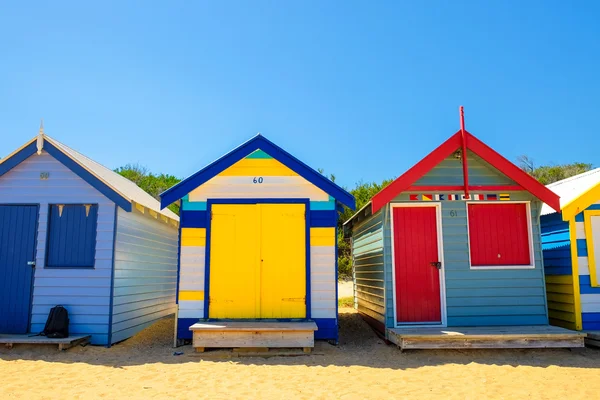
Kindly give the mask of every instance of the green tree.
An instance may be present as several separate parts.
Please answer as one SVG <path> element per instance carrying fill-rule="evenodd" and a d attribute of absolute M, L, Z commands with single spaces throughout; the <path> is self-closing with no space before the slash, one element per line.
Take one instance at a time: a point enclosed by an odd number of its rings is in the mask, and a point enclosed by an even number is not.
<path fill-rule="evenodd" d="M 517 157 L 518 166 L 541 183 L 545 185 L 586 172 L 592 169 L 592 164 L 588 163 L 576 162 L 568 164 L 537 166 L 536 165 L 533 159 L 525 155 Z"/>
<path fill-rule="evenodd" d="M 145 167 L 138 164 L 128 164 L 114 170 L 116 172 L 133 182 L 156 199 L 160 201 L 159 194 L 181 181 L 182 180 L 172 175 L 162 173 L 160 174 L 153 174 Z M 173 204 L 168 207 L 177 214 L 179 214 L 179 209 L 177 205 Z"/>
<path fill-rule="evenodd" d="M 343 211 L 340 215 L 338 221 L 338 235 L 337 239 L 338 247 L 338 273 L 340 278 L 350 278 L 352 275 L 351 249 L 350 240 L 344 237 L 343 227 L 343 223 L 352 217 L 356 211 L 353 211 L 345 206 Z M 387 179 L 380 183 L 372 182 L 367 183 L 361 182 L 357 183 L 355 188 L 349 191 L 355 197 L 356 203 L 356 210 L 359 210 L 367 204 L 372 198 L 376 194 L 392 182 L 394 179 Z"/>

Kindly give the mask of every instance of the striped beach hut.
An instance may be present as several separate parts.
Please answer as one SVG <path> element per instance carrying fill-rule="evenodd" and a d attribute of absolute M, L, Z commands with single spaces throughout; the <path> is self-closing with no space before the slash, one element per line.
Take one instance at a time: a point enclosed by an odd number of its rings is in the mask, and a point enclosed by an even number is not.
<path fill-rule="evenodd" d="M 564 337 L 557 336 L 557 341 L 545 342 L 553 327 L 549 327 L 543 268 L 539 217 L 543 202 L 555 210 L 559 209 L 559 197 L 463 128 L 377 194 L 345 224 L 345 230 L 352 240 L 355 307 L 375 329 L 403 348 L 421 348 L 562 346 Z M 582 339 L 575 335 L 571 344 L 582 345 Z M 511 340 L 503 339 L 509 333 Z"/>
<path fill-rule="evenodd" d="M 70 314 L 70 334 L 78 336 L 90 336 L 92 344 L 109 345 L 124 340 L 162 317 L 174 314 L 177 264 L 179 217 L 167 209 L 161 210 L 160 203 L 129 180 L 47 135 L 40 128 L 40 133 L 0 161 L 0 337 L 19 343 L 23 339 L 14 335 L 42 332 L 51 307 L 62 304 Z"/>
<path fill-rule="evenodd" d="M 338 335 L 337 304 L 337 262 L 336 231 L 338 211 L 344 205 L 354 209 L 354 198 L 342 188 L 259 134 L 253 138 L 160 195 L 162 208 L 179 201 L 181 206 L 181 220 L 176 339 L 179 343 L 194 336 L 195 348 L 257 346 L 276 347 L 309 347 L 313 338 L 337 341 Z M 304 345 L 292 346 L 285 340 L 278 342 L 274 337 L 286 337 L 286 331 L 294 331 L 287 336 L 302 335 Z M 211 336 L 215 335 L 201 343 L 196 341 L 196 335 Z M 265 339 L 259 343 L 241 333 Z M 241 340 L 216 340 L 228 335 Z"/>
<path fill-rule="evenodd" d="M 561 197 L 562 212 L 558 212 L 547 205 L 543 205 L 541 221 L 543 251 L 550 322 L 556 325 L 578 330 L 593 331 L 600 331 L 600 276 L 597 265 L 600 259 L 600 168 L 592 170 L 551 184 L 547 187 Z M 594 340 L 599 341 L 600 337 L 596 337 Z"/>

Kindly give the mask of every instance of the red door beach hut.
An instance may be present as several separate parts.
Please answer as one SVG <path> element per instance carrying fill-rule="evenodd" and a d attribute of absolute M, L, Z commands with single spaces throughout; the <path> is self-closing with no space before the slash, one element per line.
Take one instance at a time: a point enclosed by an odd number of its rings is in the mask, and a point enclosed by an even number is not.
<path fill-rule="evenodd" d="M 461 129 L 375 196 L 345 224 L 345 232 L 352 236 L 352 246 L 355 306 L 368 322 L 383 335 L 403 348 L 462 347 L 510 347 L 583 345 L 579 336 L 559 336 L 568 333 L 549 326 L 542 259 L 539 216 L 543 202 L 556 210 L 560 209 L 558 196 L 467 131 Z M 524 340 L 505 341 L 507 333 Z M 557 334 L 555 342 L 544 338 L 549 334 Z"/>

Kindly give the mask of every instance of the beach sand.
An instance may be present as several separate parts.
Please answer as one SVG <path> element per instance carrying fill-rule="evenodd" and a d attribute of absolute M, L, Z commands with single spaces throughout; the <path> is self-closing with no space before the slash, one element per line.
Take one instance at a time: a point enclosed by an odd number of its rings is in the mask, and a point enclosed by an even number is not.
<path fill-rule="evenodd" d="M 177 398 L 188 399 L 243 399 L 254 398 L 277 399 L 395 399 L 406 398 L 433 399 L 596 399 L 600 392 L 600 351 L 595 349 L 559 350 L 520 350 L 408 351 L 403 353 L 379 339 L 352 309 L 340 309 L 340 343 L 337 347 L 324 342 L 317 342 L 314 355 L 296 357 L 252 358 L 229 358 L 229 351 L 211 351 L 197 356 L 190 345 L 178 348 L 184 355 L 174 356 L 172 345 L 173 319 L 162 320 L 134 337 L 110 348 L 90 346 L 73 348 L 59 353 L 54 346 L 16 346 L 11 350 L 0 348 L 0 399 L 34 398 L 39 399 L 100 399 L 132 398 L 149 399 Z"/>

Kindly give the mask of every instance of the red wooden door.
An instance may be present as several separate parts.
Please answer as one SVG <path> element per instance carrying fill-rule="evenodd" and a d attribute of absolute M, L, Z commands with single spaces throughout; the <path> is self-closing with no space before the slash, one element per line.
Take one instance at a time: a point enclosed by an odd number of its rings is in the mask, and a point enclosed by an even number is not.
<path fill-rule="evenodd" d="M 440 274 L 438 268 L 431 264 L 439 262 L 436 216 L 436 207 L 393 207 L 394 255 L 396 307 L 397 323 L 422 323 L 441 322 L 440 289 Z"/>

